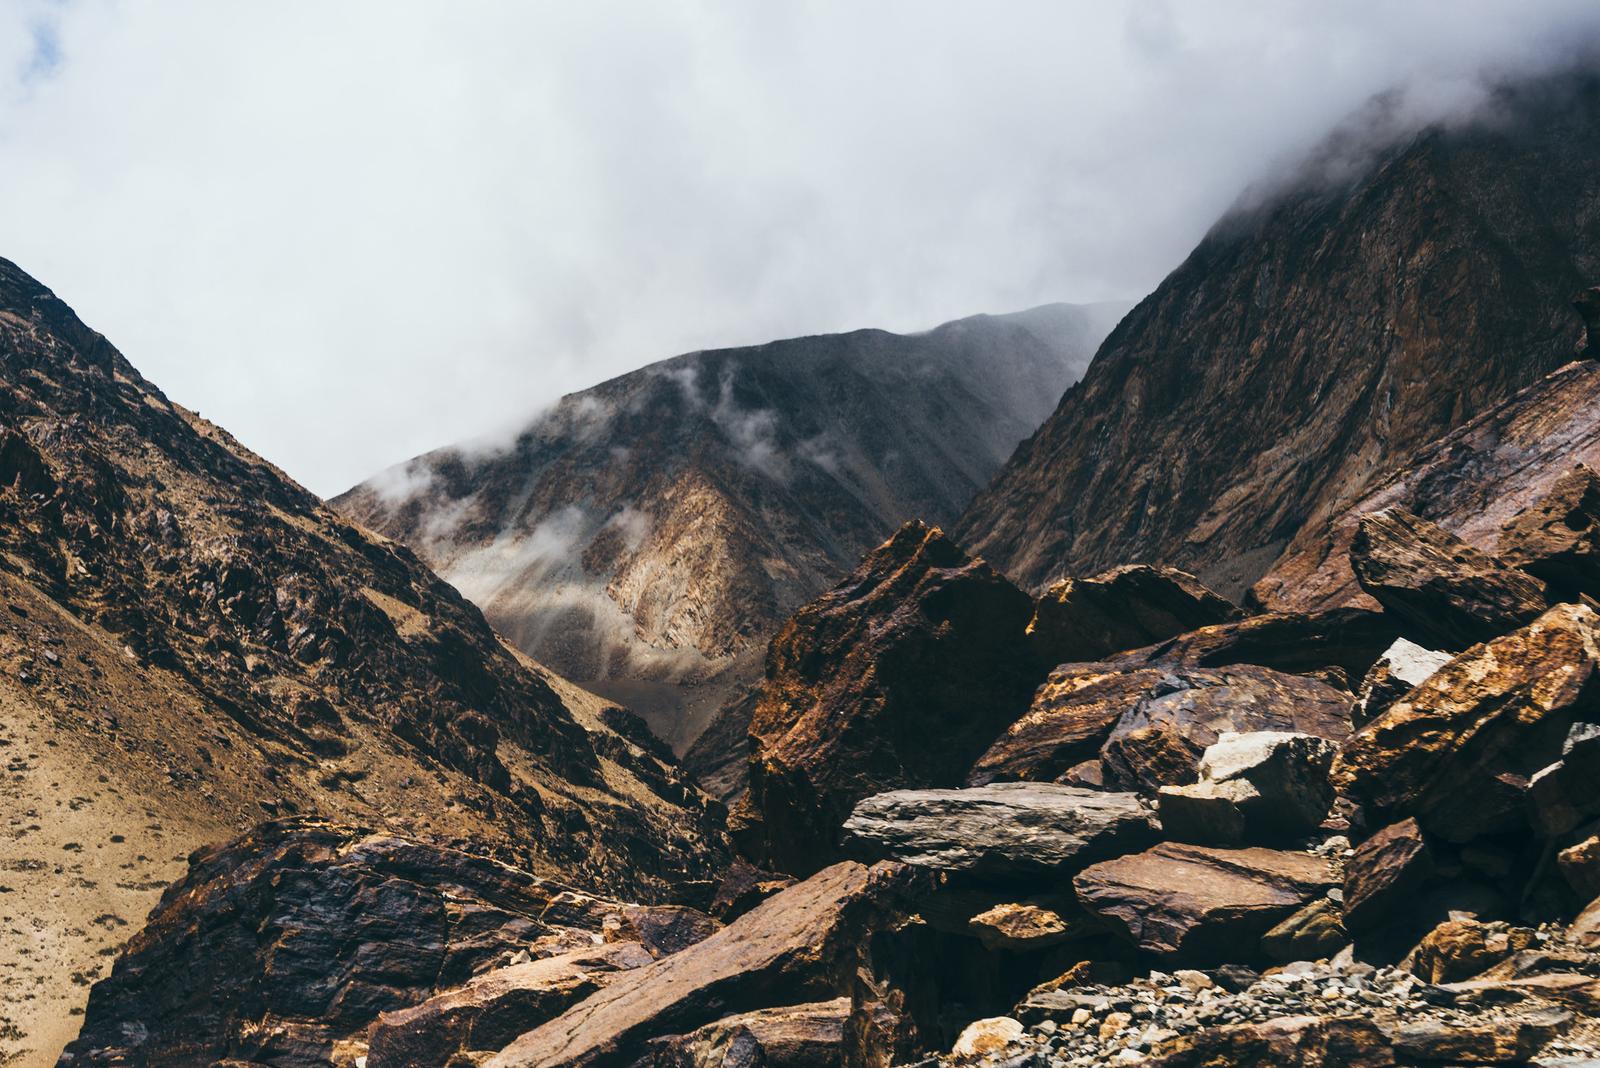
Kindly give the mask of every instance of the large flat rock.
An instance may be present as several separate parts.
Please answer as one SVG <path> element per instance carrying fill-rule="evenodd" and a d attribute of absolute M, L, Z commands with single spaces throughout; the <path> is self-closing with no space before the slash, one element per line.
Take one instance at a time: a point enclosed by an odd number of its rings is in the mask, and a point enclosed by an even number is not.
<path fill-rule="evenodd" d="M 1155 837 L 1154 815 L 1135 795 L 1037 783 L 997 783 L 977 788 L 892 791 L 860 801 L 844 828 L 848 847 L 865 855 L 899 860 L 916 866 L 988 876 L 1070 873 L 1119 850 L 1138 848 Z"/>
<path fill-rule="evenodd" d="M 1141 949 L 1183 962 L 1202 963 L 1247 960 L 1257 957 L 1259 939 L 1271 928 L 1336 883 L 1335 871 L 1329 861 L 1308 854 L 1259 848 L 1223 849 L 1164 842 L 1144 852 L 1099 863 L 1084 870 L 1072 881 L 1080 902 Z"/>

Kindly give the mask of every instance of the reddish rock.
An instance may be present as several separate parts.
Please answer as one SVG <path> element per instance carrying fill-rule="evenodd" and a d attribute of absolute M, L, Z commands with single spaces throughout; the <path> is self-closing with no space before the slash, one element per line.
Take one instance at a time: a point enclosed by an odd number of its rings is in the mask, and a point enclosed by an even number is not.
<path fill-rule="evenodd" d="M 793 877 L 769 872 L 738 858 L 723 876 L 716 887 L 710 906 L 711 914 L 726 923 L 742 915 L 772 895 L 794 884 Z"/>
<path fill-rule="evenodd" d="M 1593 676 L 1600 657 L 1600 616 L 1584 605 L 1559 605 L 1523 629 L 1467 650 L 1350 738 L 1334 769 L 1334 782 L 1379 820 L 1415 816 L 1423 827 L 1454 842 L 1527 827 L 1525 800 L 1528 778 L 1558 759 L 1572 724 L 1600 712 Z"/>
<path fill-rule="evenodd" d="M 1062 580 L 1051 587 L 1040 597 L 1027 635 L 1038 659 L 1046 664 L 1095 661 L 1117 652 L 1144 647 L 1201 627 L 1231 620 L 1242 614 L 1236 606 L 1208 589 L 1192 576 L 1177 569 L 1127 564 L 1088 578 Z"/>
<path fill-rule="evenodd" d="M 443 1068 L 459 1051 L 500 1049 L 531 1027 L 552 1018 L 612 980 L 619 972 L 649 964 L 654 958 L 638 942 L 620 942 L 487 971 L 469 980 L 463 985 L 412 1007 L 382 1014 L 369 1030 L 367 1068 Z"/>
<path fill-rule="evenodd" d="M 1261 936 L 1336 883 L 1331 863 L 1308 854 L 1257 848 L 1230 850 L 1163 842 L 1147 851 L 1093 865 L 1073 879 L 1074 888 L 1083 906 L 1143 950 L 1186 963 L 1214 963 L 1256 958 Z"/>
<path fill-rule="evenodd" d="M 647 1052 L 650 1038 L 688 1033 L 731 1014 L 848 995 L 855 989 L 858 971 L 872 972 L 871 935 L 899 918 L 898 890 L 904 885 L 903 870 L 893 865 L 868 866 L 843 861 L 772 897 L 710 938 L 679 953 L 625 974 L 559 1016 L 522 1035 L 487 1063 L 493 1068 L 547 1068 L 629 1064 Z"/>
<path fill-rule="evenodd" d="M 757 1010 L 730 1016 L 683 1035 L 654 1040 L 649 1051 L 633 1068 L 740 1068 L 747 1065 L 763 1068 L 855 1068 L 856 1062 L 850 1059 L 855 1036 L 851 1035 L 852 1009 L 851 998 L 843 997 L 829 1001 Z"/>
<path fill-rule="evenodd" d="M 1401 1055 L 1430 1063 L 1461 1064 L 1521 1064 L 1572 1025 L 1574 1017 L 1571 1012 L 1556 1008 L 1535 1009 L 1519 1017 L 1473 1021 L 1464 1023 L 1433 1020 L 1402 1024 L 1392 1035 L 1393 1048 Z"/>
<path fill-rule="evenodd" d="M 1600 594 L 1600 475 L 1582 462 L 1556 480 L 1546 493 L 1505 525 L 1498 538 L 1497 554 L 1504 562 L 1533 574 L 1567 597 L 1582 593 Z"/>
<path fill-rule="evenodd" d="M 1042 675 L 1028 652 L 1023 634 L 1033 611 L 1030 599 L 984 563 L 968 557 L 938 530 L 910 522 L 867 558 L 849 579 L 798 612 L 774 639 L 769 650 L 767 677 L 752 723 L 751 808 L 760 818 L 773 865 L 802 875 L 837 856 L 839 829 L 857 800 L 892 789 L 957 785 L 975 757 L 1024 710 Z"/>
<path fill-rule="evenodd" d="M 1419 893 L 1436 871 L 1433 855 L 1416 820 L 1407 818 L 1374 834 L 1359 846 L 1347 863 L 1344 884 L 1344 924 L 1350 931 L 1358 933 L 1380 927 L 1415 904 Z"/>
<path fill-rule="evenodd" d="M 1505 566 L 1440 527 L 1401 508 L 1391 508 L 1362 517 L 1351 545 L 1351 564 L 1359 584 L 1422 641 L 1448 649 L 1458 649 L 1505 634 L 1537 618 L 1546 608 L 1544 584 L 1530 575 Z"/>

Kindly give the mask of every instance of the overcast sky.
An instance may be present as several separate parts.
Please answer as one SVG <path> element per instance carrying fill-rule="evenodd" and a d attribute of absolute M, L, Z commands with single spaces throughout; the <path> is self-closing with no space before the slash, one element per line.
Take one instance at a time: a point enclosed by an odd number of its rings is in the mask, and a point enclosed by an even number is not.
<path fill-rule="evenodd" d="M 748 2 L 523 3 L 0 0 L 0 252 L 53 288 L 175 400 L 202 411 L 316 491 L 331 495 L 379 468 L 434 446 L 514 426 L 560 395 L 676 352 L 871 325 L 908 331 L 979 311 L 1144 295 L 1176 264 L 1241 189 L 1377 91 L 1410 83 L 1419 113 L 1464 106 L 1480 73 L 1548 62 L 1600 22 L 1591 0 L 1132 3 Z"/>

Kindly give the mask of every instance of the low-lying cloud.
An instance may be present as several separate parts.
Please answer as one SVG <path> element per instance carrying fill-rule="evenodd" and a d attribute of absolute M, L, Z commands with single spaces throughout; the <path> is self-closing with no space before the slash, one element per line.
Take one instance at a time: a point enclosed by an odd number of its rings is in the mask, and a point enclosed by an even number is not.
<path fill-rule="evenodd" d="M 1408 84 L 1415 123 L 1468 106 L 1483 76 L 1559 63 L 1600 24 L 1589 0 L 1303 4 L 1054 3 L 690 3 L 438 4 L 415 0 L 264 4 L 210 0 L 10 0 L 0 12 L 0 251 L 52 286 L 179 402 L 200 409 L 319 492 L 332 493 L 408 455 L 527 419 L 561 395 L 672 353 L 869 325 L 909 331 L 977 311 L 1142 295 L 1178 262 L 1219 213 L 1273 163 L 1305 150 L 1373 93 Z"/>

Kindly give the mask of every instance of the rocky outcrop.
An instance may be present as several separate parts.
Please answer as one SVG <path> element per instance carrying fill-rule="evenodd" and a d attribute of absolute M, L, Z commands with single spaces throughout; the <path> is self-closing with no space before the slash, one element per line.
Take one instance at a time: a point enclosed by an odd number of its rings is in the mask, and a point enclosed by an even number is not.
<path fill-rule="evenodd" d="M 483 855 L 307 818 L 270 822 L 231 842 L 195 854 L 187 877 L 168 889 L 155 913 L 119 956 L 110 977 L 94 986 L 81 1033 L 62 1057 L 62 1065 L 207 1065 L 217 1061 L 249 1061 L 289 1068 L 327 1064 L 338 1044 L 362 1040 L 376 1019 L 375 1064 L 444 1064 L 451 1052 L 469 1042 L 510 1041 L 532 1013 L 553 1013 L 604 984 L 612 973 L 649 964 L 653 955 L 637 940 L 596 947 L 612 930 L 571 926 L 570 891 Z M 504 967 L 532 950 L 550 957 Z M 630 907 L 610 902 L 611 914 Z"/>
<path fill-rule="evenodd" d="M 1413 816 L 1427 829 L 1453 842 L 1527 827 L 1526 795 L 1529 778 L 1558 759 L 1573 724 L 1600 715 L 1594 678 L 1600 645 L 1600 616 L 1585 605 L 1557 605 L 1526 627 L 1464 652 L 1351 737 L 1335 768 L 1335 783 L 1367 807 L 1372 817 Z"/>
<path fill-rule="evenodd" d="M 1247 664 L 1213 668 L 1137 666 L 1148 659 L 1142 654 L 1109 663 L 1064 665 L 1052 672 L 1029 708 L 974 763 L 966 781 L 974 785 L 1003 780 L 1058 780 L 1086 761 L 1103 762 L 1105 784 L 1154 793 L 1161 786 L 1195 782 L 1200 754 L 1224 732 L 1283 731 L 1303 733 L 1338 741 L 1348 735 L 1351 696 L 1317 680 Z"/>
<path fill-rule="evenodd" d="M 903 878 L 892 865 L 871 868 L 843 861 L 776 895 L 699 945 L 623 975 L 561 1015 L 523 1034 L 487 1062 L 492 1068 L 549 1068 L 627 1063 L 646 1054 L 650 1040 L 664 1035 L 687 1034 L 734 1013 L 852 995 L 859 970 L 871 971 L 871 933 L 890 925 L 898 914 L 897 885 Z"/>
<path fill-rule="evenodd" d="M 1347 554 L 1361 516 L 1400 506 L 1433 523 L 1481 551 L 1495 554 L 1504 528 L 1541 502 L 1575 465 L 1600 466 L 1600 364 L 1588 361 L 1565 365 L 1434 442 L 1426 444 L 1398 463 L 1393 473 L 1322 526 L 1304 528 L 1253 590 L 1254 599 L 1274 611 L 1307 611 L 1371 603 L 1359 590 Z"/>
<path fill-rule="evenodd" d="M 970 789 L 894 791 L 873 796 L 858 803 L 844 826 L 846 848 L 873 859 L 891 859 L 921 867 L 980 876 L 1018 878 L 1070 875 L 1095 860 L 1142 846 L 1154 838 L 1155 826 L 1151 811 L 1133 794 L 1102 792 L 1049 784 L 999 783 Z"/>
<path fill-rule="evenodd" d="M 749 807 L 761 820 L 764 849 L 774 865 L 802 875 L 836 857 L 839 829 L 858 800 L 896 788 L 956 786 L 976 755 L 1024 709 L 1040 675 L 1023 636 L 1032 612 L 1031 600 L 981 561 L 969 558 L 938 530 L 910 522 L 868 557 L 850 578 L 798 612 L 771 643 L 765 684 L 751 726 L 753 745 Z"/>
<path fill-rule="evenodd" d="M 1567 302 L 1591 284 L 1600 223 L 1588 208 L 1599 193 L 1600 91 L 1592 77 L 1575 75 L 1500 90 L 1494 111 L 1503 121 L 1434 127 L 1401 139 L 1340 180 L 1328 181 L 1315 154 L 1305 179 L 1248 196 L 1108 337 L 1089 370 L 954 528 L 957 538 L 1029 589 L 1130 560 L 1182 567 L 1225 595 L 1236 596 L 1270 568 L 1291 538 L 1320 539 L 1347 505 L 1375 490 L 1411 454 L 1570 360 L 1582 329 Z M 1380 101 L 1361 114 L 1325 150 L 1337 159 L 1355 142 L 1370 146 L 1387 104 Z M 1266 604 L 1309 607 L 1293 575 Z"/>
<path fill-rule="evenodd" d="M 1405 625 L 1414 636 L 1436 646 L 1455 650 L 1499 636 L 1535 619 L 1546 607 L 1544 584 L 1526 573 L 1502 565 L 1465 542 L 1402 508 L 1391 508 L 1361 518 L 1350 551 L 1351 565 L 1362 588 Z"/>
<path fill-rule="evenodd" d="M 1130 564 L 1088 578 L 1063 580 L 1049 588 L 1039 599 L 1035 615 L 1028 628 L 1028 637 L 1039 661 L 1049 665 L 1100 660 L 1110 654 L 1147 646 L 1204 626 L 1238 618 L 1240 609 L 1205 587 L 1192 576 L 1175 569 Z"/>
<path fill-rule="evenodd" d="M 1227 850 L 1165 842 L 1149 850 L 1093 865 L 1072 880 L 1079 901 L 1141 950 L 1184 963 L 1216 963 L 1257 958 L 1261 936 L 1337 882 L 1331 863 L 1311 855 L 1257 848 Z"/>
<path fill-rule="evenodd" d="M 1503 561 L 1540 578 L 1568 599 L 1582 593 L 1600 594 L 1600 475 L 1581 462 L 1555 481 L 1533 505 L 1506 524 L 1500 534 L 1496 553 Z"/>
<path fill-rule="evenodd" d="M 443 448 L 382 472 L 334 500 L 341 512 L 404 543 L 461 590 L 518 647 L 577 681 L 639 711 L 681 751 L 760 675 L 764 645 L 794 610 L 824 592 L 908 518 L 948 526 L 1078 375 L 1125 305 L 1052 305 L 1013 315 L 975 316 L 912 335 L 866 330 L 680 355 L 568 396 L 500 443 Z M 735 710 L 730 737 L 742 737 L 748 717 Z"/>

